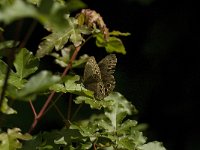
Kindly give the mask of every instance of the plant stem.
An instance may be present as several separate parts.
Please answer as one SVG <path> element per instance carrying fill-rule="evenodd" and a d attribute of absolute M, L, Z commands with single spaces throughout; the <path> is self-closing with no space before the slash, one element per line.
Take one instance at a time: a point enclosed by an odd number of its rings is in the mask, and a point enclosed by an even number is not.
<path fill-rule="evenodd" d="M 38 122 L 42 117 L 44 114 L 44 113 L 52 99 L 56 92 L 54 91 L 53 90 L 47 99 L 45 103 L 41 109 L 38 115 L 35 117 L 33 122 L 29 131 L 29 133 L 32 132 L 32 131 L 36 126 Z M 72 63 L 75 59 L 77 55 L 80 50 L 81 46 L 80 46 L 76 47 L 76 48 L 67 66 L 63 72 L 61 77 L 64 78 L 62 77 L 66 76 L 67 73 L 72 66 Z"/>

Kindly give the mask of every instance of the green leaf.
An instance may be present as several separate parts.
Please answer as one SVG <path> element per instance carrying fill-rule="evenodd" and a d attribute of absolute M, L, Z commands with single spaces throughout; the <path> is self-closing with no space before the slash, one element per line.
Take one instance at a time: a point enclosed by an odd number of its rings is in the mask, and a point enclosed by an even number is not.
<path fill-rule="evenodd" d="M 3 150 L 15 150 L 22 147 L 22 143 L 19 141 L 24 140 L 30 140 L 32 138 L 31 135 L 27 134 L 22 134 L 20 129 L 18 128 L 12 128 L 14 129 L 9 129 L 8 128 L 7 133 L 1 133 L 0 136 L 0 149 Z"/>
<path fill-rule="evenodd" d="M 137 111 L 133 105 L 128 101 L 126 100 L 124 96 L 117 92 L 112 92 L 109 96 L 104 99 L 107 100 L 112 100 L 114 101 L 113 105 L 109 106 L 109 108 L 105 113 L 105 114 L 109 119 L 111 121 L 112 125 L 116 131 L 117 128 L 117 125 L 120 124 L 127 115 L 133 115 L 131 114 L 137 112 Z"/>
<path fill-rule="evenodd" d="M 164 146 L 163 147 L 162 143 L 155 141 L 154 142 L 150 142 L 139 147 L 141 150 L 166 150 Z"/>
<path fill-rule="evenodd" d="M 14 97 L 19 99 L 24 98 L 26 99 L 24 100 L 29 100 L 25 97 L 32 95 L 43 92 L 48 89 L 48 88 L 54 84 L 58 83 L 61 79 L 61 77 L 56 75 L 52 75 L 52 73 L 48 71 L 41 71 L 41 72 L 31 77 L 21 90 L 20 90 L 13 95 Z"/>
<path fill-rule="evenodd" d="M 135 128 L 131 128 L 130 133 L 129 131 L 129 136 L 132 140 L 133 138 L 133 142 L 136 148 L 137 147 L 138 147 L 144 144 L 145 143 L 146 143 L 147 138 L 143 136 L 143 133 L 134 129 Z"/>
<path fill-rule="evenodd" d="M 130 132 L 129 130 L 131 130 L 129 129 L 137 125 L 137 121 L 133 120 L 127 120 L 121 124 L 118 128 L 117 131 L 118 135 L 123 134 L 127 131 Z"/>
<path fill-rule="evenodd" d="M 54 85 L 50 87 L 50 89 L 56 91 L 56 92 L 60 92 L 64 93 L 68 92 L 73 94 L 85 96 L 89 97 L 93 97 L 93 92 L 92 92 L 88 90 L 83 87 L 83 84 L 79 83 L 80 81 L 80 76 L 76 75 L 68 75 L 62 80 L 64 80 L 64 84 L 59 83 Z"/>
<path fill-rule="evenodd" d="M 40 43 L 39 48 L 37 51 L 37 52 L 36 56 L 40 58 L 51 53 L 54 47 L 58 51 L 62 49 L 68 41 L 72 42 L 75 47 L 79 46 L 82 42 L 84 40 L 81 34 L 87 34 L 91 33 L 88 28 L 84 28 L 79 26 L 77 20 L 74 18 L 68 16 L 66 18 L 68 22 L 69 23 L 67 27 L 65 27 L 65 30 L 60 32 L 61 31 L 53 30 L 53 31 L 50 35 L 46 36 L 42 42 Z"/>
<path fill-rule="evenodd" d="M 0 59 L 0 69 L 1 67 L 0 72 L 0 76 L 3 75 L 5 75 L 7 70 L 8 65 L 3 61 Z"/>
<path fill-rule="evenodd" d="M 101 33 L 99 33 L 95 35 L 96 39 L 96 45 L 99 47 L 105 47 L 106 51 L 109 53 L 117 52 L 118 53 L 126 54 L 126 51 L 124 46 L 121 40 L 121 39 L 118 38 L 113 36 L 108 38 L 107 42 L 106 39 L 105 41 L 103 34 Z"/>
<path fill-rule="evenodd" d="M 84 103 L 89 104 L 92 109 L 99 109 L 100 110 L 103 106 L 103 108 L 110 107 L 108 106 L 112 105 L 112 101 L 98 101 L 93 98 L 91 98 L 83 96 L 78 96 L 78 98 L 77 96 L 75 100 L 74 100 L 76 104 L 79 104 Z"/>
<path fill-rule="evenodd" d="M 87 138 L 83 137 L 78 131 L 77 129 L 68 129 L 64 128 L 60 130 L 54 130 L 50 132 L 43 132 L 39 134 L 33 139 L 29 141 L 26 141 L 22 149 L 23 150 L 35 150 L 35 148 L 42 149 L 49 148 L 57 150 L 58 148 L 59 150 L 61 146 L 64 149 L 71 149 L 69 150 L 76 149 L 85 149 L 81 147 L 88 145 L 87 144 L 87 141 L 86 143 Z"/>
<path fill-rule="evenodd" d="M 79 83 L 76 82 L 80 82 L 80 76 L 76 75 L 72 76 L 68 75 L 69 76 L 66 76 L 65 80 L 65 84 L 64 82 L 66 90 L 70 93 L 77 94 L 75 95 L 80 95 L 84 96 L 93 97 L 93 93 L 85 88 L 84 89 L 83 84 Z"/>
<path fill-rule="evenodd" d="M 55 140 L 54 139 L 54 143 L 57 144 L 67 145 L 67 143 L 64 139 L 64 137 L 59 138 L 61 139 Z"/>
<path fill-rule="evenodd" d="M 8 99 L 6 98 L 4 98 L 3 101 L 1 108 L 1 112 L 8 115 L 13 114 L 17 114 L 17 111 L 12 108 L 8 106 Z"/>
<path fill-rule="evenodd" d="M 119 31 L 115 31 L 115 30 L 111 32 L 109 32 L 110 37 L 111 36 L 127 36 L 131 35 L 131 34 L 127 32 L 125 33 Z"/>
<path fill-rule="evenodd" d="M 64 48 L 61 50 L 61 54 L 57 53 L 51 53 L 51 57 L 52 56 L 56 58 L 55 61 L 56 64 L 60 65 L 60 66 L 65 68 L 65 66 L 66 68 L 70 60 L 71 56 L 74 53 L 71 53 L 75 50 L 73 48 L 73 51 L 71 47 L 68 48 Z M 72 68 L 76 68 L 83 67 L 83 66 L 86 62 L 87 61 L 89 56 L 86 54 L 85 54 L 81 56 L 80 55 L 79 59 L 73 61 L 72 64 Z"/>
<path fill-rule="evenodd" d="M 124 137 L 120 137 L 118 141 L 117 139 L 117 146 L 120 150 L 121 147 L 121 149 L 130 150 L 135 150 L 135 146 L 133 140 L 134 139 L 131 139 L 127 136 L 122 136 Z"/>
<path fill-rule="evenodd" d="M 64 17 L 67 12 L 66 6 L 62 4 L 52 0 L 45 1 L 47 0 L 42 0 L 40 3 L 39 8 L 35 7 L 29 3 L 27 3 L 22 0 L 15 0 L 14 2 L 9 5 L 5 5 L 1 11 L 0 9 L 0 21 L 2 21 L 6 23 L 6 24 L 10 24 L 10 23 L 19 19 L 26 18 L 28 17 L 33 18 L 37 20 L 42 24 L 45 26 L 46 26 L 60 30 L 64 29 L 67 25 L 67 22 L 65 18 Z"/>
<path fill-rule="evenodd" d="M 4 21 L 7 24 L 11 23 L 12 21 L 17 20 L 21 18 L 28 17 L 35 17 L 37 16 L 37 12 L 35 8 L 31 5 L 27 4 L 21 0 L 16 0 L 11 4 L 13 5 L 8 5 L 8 6 L 3 8 L 0 12 L 0 21 Z"/>
<path fill-rule="evenodd" d="M 32 53 L 33 52 L 28 51 L 28 50 L 24 48 L 22 49 L 21 49 L 19 53 L 16 56 L 14 63 L 14 65 L 16 69 L 16 73 L 20 78 L 21 79 L 25 78 L 26 77 L 35 72 L 38 68 L 39 61 L 38 58 L 34 57 Z"/>
<path fill-rule="evenodd" d="M 9 84 L 16 87 L 20 89 L 21 88 L 22 88 L 24 84 L 26 81 L 26 80 L 21 79 L 23 80 L 21 80 L 18 75 L 11 70 L 10 71 L 8 82 Z M 0 69 L 1 67 L 0 72 L 0 86 L 2 86 L 4 82 L 5 78 L 5 77 L 7 70 L 8 65 L 0 59 Z"/>
<path fill-rule="evenodd" d="M 66 3 L 67 7 L 70 12 L 74 11 L 87 7 L 87 5 L 80 0 L 68 0 Z"/>

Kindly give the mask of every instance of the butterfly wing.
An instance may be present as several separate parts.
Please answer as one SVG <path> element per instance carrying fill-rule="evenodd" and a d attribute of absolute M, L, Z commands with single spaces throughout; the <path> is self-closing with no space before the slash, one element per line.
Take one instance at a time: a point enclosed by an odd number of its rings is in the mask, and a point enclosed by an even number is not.
<path fill-rule="evenodd" d="M 92 55 L 88 60 L 85 66 L 83 80 L 84 80 L 83 83 L 87 89 L 93 91 L 94 93 L 94 97 L 97 99 L 103 99 L 105 96 L 105 90 L 104 85 L 102 81 L 100 69 L 94 57 Z"/>
<path fill-rule="evenodd" d="M 105 96 L 107 96 L 112 92 L 115 87 L 115 79 L 113 75 L 113 73 L 114 73 L 117 61 L 116 55 L 115 54 L 111 54 L 109 55 L 108 55 L 99 62 L 98 64 L 100 71 L 102 80 L 104 85 L 105 91 Z"/>

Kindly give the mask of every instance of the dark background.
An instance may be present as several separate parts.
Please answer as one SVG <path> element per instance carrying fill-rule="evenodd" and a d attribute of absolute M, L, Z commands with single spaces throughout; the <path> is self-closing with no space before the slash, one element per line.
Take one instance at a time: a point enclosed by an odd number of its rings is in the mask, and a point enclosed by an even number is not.
<path fill-rule="evenodd" d="M 117 83 L 116 90 L 123 94 L 126 98 L 134 104 L 139 111 L 137 115 L 137 120 L 141 123 L 147 123 L 148 127 L 145 133 L 149 141 L 157 140 L 163 142 L 164 146 L 169 150 L 200 150 L 200 130 L 199 126 L 200 102 L 199 90 L 200 76 L 200 61 L 198 53 L 200 45 L 199 33 L 199 26 L 197 23 L 199 19 L 198 14 L 199 5 L 193 0 L 184 0 L 180 1 L 170 0 L 83 0 L 88 6 L 88 8 L 93 9 L 101 14 L 110 31 L 114 30 L 118 30 L 122 32 L 130 32 L 131 36 L 121 38 L 126 48 L 127 55 L 117 54 L 118 60 L 116 71 L 116 79 Z M 18 111 L 18 117 L 13 116 L 14 121 L 7 122 L 12 126 L 15 124 L 19 125 L 21 122 L 21 127 L 28 128 L 32 122 L 33 115 L 27 103 L 23 104 L 21 103 L 15 106 L 28 111 Z M 86 44 L 81 52 L 93 55 L 99 60 L 107 54 L 104 49 L 100 50 L 94 45 L 94 41 L 90 41 L 88 45 Z M 43 29 L 37 27 L 28 43 L 28 49 L 35 51 L 38 44 L 44 36 Z M 57 118 L 57 114 L 51 113 L 50 115 L 41 120 L 41 124 L 39 123 L 38 127 L 53 128 L 58 124 L 64 125 L 62 121 L 56 121 L 51 118 Z M 43 66 L 47 67 L 49 63 L 54 60 L 44 62 Z M 23 124 L 25 117 L 26 119 L 27 124 Z M 52 120 L 52 122 L 47 122 L 47 120 Z M 48 68 L 52 68 L 51 64 Z"/>
<path fill-rule="evenodd" d="M 117 74 L 116 72 L 117 84 L 116 90 L 120 92 L 129 100 L 134 104 L 139 111 L 138 118 L 139 123 L 147 123 L 149 126 L 146 133 L 150 141 L 155 140 L 162 141 L 165 147 L 169 150 L 200 150 L 200 125 L 199 120 L 200 108 L 199 90 L 200 72 L 200 61 L 198 53 L 200 41 L 199 38 L 199 27 L 197 23 L 199 19 L 197 16 L 198 12 L 198 5 L 193 1 L 184 0 L 180 1 L 166 0 L 82 0 L 87 4 L 89 8 L 95 10 L 102 15 L 105 22 L 110 30 L 118 30 L 124 32 L 130 32 L 131 36 L 122 38 L 127 51 L 126 56 L 118 55 Z M 97 57 L 99 55 L 97 51 L 96 53 Z"/>

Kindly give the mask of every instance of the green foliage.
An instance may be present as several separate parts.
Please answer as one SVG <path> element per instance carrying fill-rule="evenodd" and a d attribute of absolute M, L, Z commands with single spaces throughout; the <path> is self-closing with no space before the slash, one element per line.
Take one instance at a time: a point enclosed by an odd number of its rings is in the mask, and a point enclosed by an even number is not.
<path fill-rule="evenodd" d="M 21 49 L 19 53 L 16 56 L 14 64 L 16 70 L 16 74 L 20 77 L 21 81 L 22 79 L 27 77 L 33 73 L 38 69 L 39 60 L 33 56 L 33 54 L 29 51 L 27 49 L 23 48 L 24 49 Z"/>
<path fill-rule="evenodd" d="M 30 140 L 32 138 L 31 135 L 27 134 L 22 134 L 20 129 L 18 128 L 14 128 L 12 129 L 8 129 L 6 134 L 5 132 L 0 133 L 0 149 L 3 150 L 14 150 L 18 149 L 22 147 L 22 143 L 19 141 L 24 140 Z"/>
<path fill-rule="evenodd" d="M 4 26 L 9 25 L 28 17 L 37 20 L 50 34 L 43 38 L 35 54 L 22 46 L 26 44 L 26 41 L 21 41 L 9 40 L 2 38 L 8 29 L 0 27 L 0 35 L 1 39 L 0 46 L 0 106 L 1 115 L 3 113 L 5 118 L 13 113 L 17 119 L 18 115 L 13 104 L 16 100 L 20 103 L 30 103 L 34 118 L 32 125 L 30 125 L 30 133 L 36 126 L 44 114 L 46 114 L 51 107 L 48 105 L 52 102 L 54 94 L 60 95 L 51 105 L 55 107 L 58 113 L 63 119 L 64 124 L 62 129 L 56 129 L 48 132 L 41 129 L 40 132 L 32 136 L 26 133 L 22 135 L 21 130 L 13 125 L 12 129 L 2 122 L 0 117 L 0 122 L 7 130 L 7 132 L 0 132 L 0 150 L 13 150 L 17 149 L 30 150 L 59 149 L 82 150 L 93 149 L 116 150 L 165 150 L 161 142 L 147 142 L 147 139 L 140 130 L 140 125 L 133 117 L 137 112 L 136 108 L 123 95 L 118 92 L 113 92 L 103 100 L 96 100 L 93 92 L 85 88 L 81 78 L 82 74 L 77 71 L 82 69 L 89 56 L 85 54 L 77 58 L 78 53 L 80 49 L 86 42 L 92 38 L 96 39 L 96 46 L 105 48 L 106 52 L 110 53 L 114 53 L 126 54 L 125 46 L 119 36 L 129 36 L 131 33 L 123 33 L 119 31 L 109 31 L 100 14 L 93 10 L 88 9 L 84 9 L 74 17 L 70 15 L 71 12 L 86 6 L 81 0 L 71 0 L 67 1 L 61 0 L 10 0 L 10 1 L 0 1 L 0 21 Z M 56 73 L 52 70 L 39 69 L 39 63 L 43 62 L 41 59 L 45 60 L 46 55 L 53 56 L 55 62 L 60 66 L 65 68 L 62 73 Z M 61 96 L 66 95 L 74 95 L 69 98 L 68 115 L 66 119 L 61 110 L 56 104 Z M 87 104 L 94 112 L 87 119 L 83 114 L 80 118 L 76 118 L 77 113 L 80 113 L 80 107 Z M 33 100 L 38 101 L 45 98 L 43 106 L 35 108 L 32 102 Z M 72 102 L 79 106 L 75 112 L 70 112 L 72 106 Z M 25 122 L 33 116 L 24 119 Z M 26 114 L 26 110 L 19 110 Z"/>

